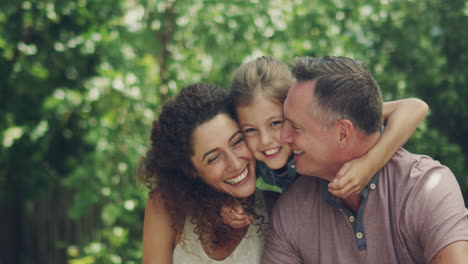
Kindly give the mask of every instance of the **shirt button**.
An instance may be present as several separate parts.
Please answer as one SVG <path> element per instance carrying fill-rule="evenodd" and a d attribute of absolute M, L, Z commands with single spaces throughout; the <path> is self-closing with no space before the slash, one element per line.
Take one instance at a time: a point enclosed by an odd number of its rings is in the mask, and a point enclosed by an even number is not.
<path fill-rule="evenodd" d="M 295 165 L 291 165 L 291 168 L 295 168 Z"/>
<path fill-rule="evenodd" d="M 361 232 L 357 232 L 359 233 L 356 233 L 356 237 L 359 239 L 360 239 L 364 236 L 363 235 Z"/>
<path fill-rule="evenodd" d="M 355 220 L 355 217 L 353 216 L 349 216 L 349 220 L 352 224 Z"/>
<path fill-rule="evenodd" d="M 374 183 L 370 184 L 370 189 L 374 190 L 375 188 L 376 190 L 376 185 L 377 184 Z"/>

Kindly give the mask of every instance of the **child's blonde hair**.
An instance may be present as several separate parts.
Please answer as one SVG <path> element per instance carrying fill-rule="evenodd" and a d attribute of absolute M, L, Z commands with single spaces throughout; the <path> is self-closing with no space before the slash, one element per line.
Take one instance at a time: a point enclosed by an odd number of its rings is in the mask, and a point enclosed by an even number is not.
<path fill-rule="evenodd" d="M 262 94 L 272 101 L 279 103 L 283 103 L 293 82 L 293 78 L 286 64 L 272 57 L 263 56 L 243 64 L 239 67 L 234 76 L 231 87 L 231 94 L 234 107 L 250 105 L 257 94 Z"/>

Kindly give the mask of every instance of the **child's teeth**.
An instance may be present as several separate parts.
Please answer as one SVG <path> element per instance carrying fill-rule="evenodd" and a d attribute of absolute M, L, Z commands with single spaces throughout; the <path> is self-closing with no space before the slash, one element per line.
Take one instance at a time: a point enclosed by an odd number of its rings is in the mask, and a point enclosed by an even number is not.
<path fill-rule="evenodd" d="M 303 151 L 296 151 L 298 150 L 294 151 L 293 150 L 294 154 L 299 155 L 303 153 Z"/>
<path fill-rule="evenodd" d="M 274 148 L 276 149 L 272 149 L 265 151 L 265 154 L 270 155 L 272 155 L 278 152 L 279 150 L 279 148 Z"/>
<path fill-rule="evenodd" d="M 248 174 L 248 168 L 246 168 L 241 174 L 235 177 L 228 180 L 226 180 L 224 181 L 230 184 L 236 184 L 240 182 L 246 178 Z"/>

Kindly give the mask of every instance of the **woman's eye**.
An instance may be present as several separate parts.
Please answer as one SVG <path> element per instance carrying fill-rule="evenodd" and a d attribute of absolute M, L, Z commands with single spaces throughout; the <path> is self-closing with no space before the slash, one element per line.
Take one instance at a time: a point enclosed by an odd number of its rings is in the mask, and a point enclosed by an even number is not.
<path fill-rule="evenodd" d="M 219 155 L 215 155 L 217 156 L 214 156 L 208 159 L 207 163 L 210 164 L 218 159 Z"/>
<path fill-rule="evenodd" d="M 234 141 L 233 146 L 236 146 L 243 142 L 244 142 L 244 138 L 242 137 L 238 138 L 238 139 Z"/>

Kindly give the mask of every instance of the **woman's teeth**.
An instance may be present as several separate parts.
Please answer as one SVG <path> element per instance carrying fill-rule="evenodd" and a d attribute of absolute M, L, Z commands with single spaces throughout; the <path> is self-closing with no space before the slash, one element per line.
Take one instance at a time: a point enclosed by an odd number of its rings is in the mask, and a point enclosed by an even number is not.
<path fill-rule="evenodd" d="M 272 155 L 277 153 L 280 149 L 279 147 L 277 148 L 272 149 L 265 151 L 266 156 L 267 155 Z"/>
<path fill-rule="evenodd" d="M 233 185 L 237 184 L 246 178 L 248 174 L 248 168 L 246 168 L 242 173 L 237 176 L 234 177 L 229 179 L 225 180 L 226 183 Z"/>
<path fill-rule="evenodd" d="M 296 150 L 294 151 L 293 151 L 295 155 L 299 155 L 303 153 L 303 151 L 300 151 Z"/>

